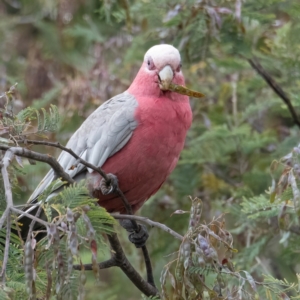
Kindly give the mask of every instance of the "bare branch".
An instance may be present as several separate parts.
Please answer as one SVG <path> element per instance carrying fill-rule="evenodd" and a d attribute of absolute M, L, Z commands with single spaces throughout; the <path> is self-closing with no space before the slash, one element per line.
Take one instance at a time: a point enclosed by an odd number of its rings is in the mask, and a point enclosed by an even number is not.
<path fill-rule="evenodd" d="M 32 215 L 29 213 L 21 210 L 14 207 L 11 207 L 11 210 L 15 212 L 19 215 L 23 215 L 43 225 L 47 228 L 48 225 L 49 227 L 49 223 L 45 221 L 42 220 L 42 219 L 35 217 L 37 216 Z M 60 227 L 57 228 L 60 229 Z M 65 230 L 61 229 L 62 230 L 64 231 Z"/>
<path fill-rule="evenodd" d="M 9 152 L 6 152 L 1 162 L 2 166 L 1 167 L 1 172 L 2 174 L 5 191 L 6 201 L 7 205 L 6 210 L 4 215 L 7 215 L 6 219 L 7 223 L 6 228 L 6 238 L 4 254 L 0 276 L 3 284 L 5 283 L 6 275 L 5 277 L 6 272 L 6 268 L 8 260 L 10 244 L 11 224 L 11 217 L 10 210 L 13 206 L 13 200 L 11 186 L 7 169 L 13 157 L 13 153 Z M 5 219 L 1 219 L 2 224 L 0 225 L 3 225 Z"/>
<path fill-rule="evenodd" d="M 0 219 L 0 230 L 1 230 L 4 224 L 4 223 L 7 219 L 8 214 L 10 214 L 10 208 L 6 208 L 6 209 Z"/>
<path fill-rule="evenodd" d="M 256 57 L 252 59 L 248 59 L 249 64 L 261 75 L 268 84 L 280 98 L 284 101 L 287 106 L 290 113 L 295 124 L 300 128 L 300 120 L 292 104 L 290 99 L 285 92 L 272 77 L 262 66 Z"/>
<path fill-rule="evenodd" d="M 0 145 L 0 149 L 2 150 L 11 151 L 14 155 L 18 155 L 19 156 L 24 157 L 49 164 L 53 169 L 56 173 L 58 177 L 62 178 L 62 180 L 67 182 L 72 185 L 75 181 L 65 172 L 61 166 L 54 157 L 51 156 L 47 154 L 43 154 L 29 150 L 25 148 L 19 147 L 11 147 L 4 145 Z"/>
<path fill-rule="evenodd" d="M 14 156 L 12 152 L 9 152 L 7 151 L 4 156 L 1 163 L 2 164 L 1 169 L 1 171 L 3 179 L 4 186 L 6 199 L 7 204 L 7 208 L 9 208 L 13 206 L 13 200 L 11 186 L 9 179 L 9 175 L 7 169 L 10 163 Z"/>
<path fill-rule="evenodd" d="M 155 288 L 156 288 L 154 279 L 152 266 L 150 256 L 147 248 L 145 244 L 141 249 L 142 249 L 143 254 L 146 268 L 147 278 L 147 282 Z"/>
<path fill-rule="evenodd" d="M 17 140 L 18 143 L 28 144 L 37 145 L 43 145 L 57 148 L 62 150 L 68 153 L 78 160 L 78 162 L 95 171 L 96 172 L 97 172 L 104 178 L 106 182 L 109 182 L 109 179 L 107 175 L 101 168 L 97 167 L 83 159 L 75 153 L 72 149 L 65 147 L 59 143 L 57 142 L 40 141 L 24 139 L 25 140 Z"/>
<path fill-rule="evenodd" d="M 182 236 L 165 225 L 161 223 L 153 221 L 151 219 L 144 217 L 132 215 L 126 215 L 114 213 L 111 213 L 112 216 L 116 219 L 124 219 L 135 220 L 148 225 L 152 227 L 156 227 L 161 229 L 166 232 L 167 232 L 173 236 L 181 241 L 183 240 L 183 236 Z"/>
<path fill-rule="evenodd" d="M 32 232 L 35 224 L 36 222 L 36 220 L 34 219 L 32 219 L 30 224 L 27 236 L 27 241 L 31 239 Z M 38 209 L 35 215 L 36 216 L 34 217 L 39 219 L 39 217 L 42 211 L 42 207 L 43 206 L 39 205 Z"/>
<path fill-rule="evenodd" d="M 128 260 L 125 255 L 122 248 L 117 236 L 117 234 L 113 233 L 115 234 L 108 235 L 108 237 L 111 247 L 114 252 L 112 257 L 116 260 L 117 264 L 131 281 L 139 290 L 147 296 L 154 296 L 158 295 L 158 290 L 151 284 L 145 281 L 140 275 L 133 267 Z"/>
<path fill-rule="evenodd" d="M 2 263 L 2 269 L 0 275 L 0 279 L 1 277 L 2 284 L 5 284 L 6 276 L 5 277 L 6 272 L 6 268 L 8 260 L 10 244 L 11 226 L 11 216 L 10 212 L 7 216 L 6 236 L 5 246 L 3 262 Z"/>
<path fill-rule="evenodd" d="M 100 269 L 106 269 L 112 267 L 117 266 L 116 258 L 112 257 L 111 258 L 103 262 L 101 262 L 98 264 Z M 91 264 L 84 264 L 85 271 L 86 270 L 93 270 L 93 265 Z M 75 265 L 72 267 L 76 270 L 81 270 L 82 265 Z"/>

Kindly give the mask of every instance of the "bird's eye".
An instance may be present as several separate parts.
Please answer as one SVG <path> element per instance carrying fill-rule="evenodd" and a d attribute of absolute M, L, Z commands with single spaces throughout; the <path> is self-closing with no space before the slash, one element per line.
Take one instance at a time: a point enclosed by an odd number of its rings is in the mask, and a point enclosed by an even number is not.
<path fill-rule="evenodd" d="M 148 57 L 147 61 L 147 65 L 149 70 L 153 70 L 155 67 L 153 61 L 151 57 Z"/>
<path fill-rule="evenodd" d="M 182 63 L 180 63 L 176 70 L 176 72 L 180 72 L 181 71 Z"/>

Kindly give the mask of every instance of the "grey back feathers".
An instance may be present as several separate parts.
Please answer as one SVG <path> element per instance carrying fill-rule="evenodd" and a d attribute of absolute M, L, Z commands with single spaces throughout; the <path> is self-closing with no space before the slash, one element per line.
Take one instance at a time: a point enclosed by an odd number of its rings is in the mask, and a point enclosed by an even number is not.
<path fill-rule="evenodd" d="M 66 146 L 74 151 L 80 157 L 90 163 L 98 167 L 102 167 L 106 160 L 125 146 L 130 139 L 134 130 L 137 126 L 137 122 L 134 117 L 135 110 L 138 104 L 134 96 L 125 92 L 114 97 L 107 101 L 95 110 L 83 123 L 70 139 Z M 76 159 L 68 153 L 63 151 L 59 156 L 58 161 L 66 172 L 73 178 L 79 173 L 87 169 L 83 164 L 77 164 Z M 50 184 L 55 178 L 55 172 L 51 169 L 30 197 L 29 202 L 34 201 Z M 87 170 L 90 172 L 93 170 Z"/>

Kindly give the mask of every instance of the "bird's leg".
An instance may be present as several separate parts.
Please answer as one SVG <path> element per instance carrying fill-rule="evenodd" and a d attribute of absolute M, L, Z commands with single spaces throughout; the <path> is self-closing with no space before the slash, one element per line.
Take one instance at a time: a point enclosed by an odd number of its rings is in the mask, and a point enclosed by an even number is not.
<path fill-rule="evenodd" d="M 142 249 L 146 267 L 147 273 L 147 282 L 155 287 L 151 262 L 147 248 L 145 244 L 149 236 L 147 229 L 144 225 L 137 224 L 135 220 L 122 220 L 120 222 L 122 227 L 124 227 L 129 233 L 129 240 L 138 248 Z M 111 193 L 115 193 L 119 195 L 123 202 L 127 214 L 132 215 L 133 213 L 132 208 L 125 196 L 118 186 L 118 181 L 116 176 L 112 174 L 107 174 L 109 181 L 102 179 L 100 183 L 100 187 L 99 188 L 104 195 Z"/>
<path fill-rule="evenodd" d="M 121 226 L 127 230 L 129 234 L 129 241 L 133 243 L 138 249 L 144 246 L 149 236 L 146 226 L 138 224 L 134 221 L 130 220 L 122 220 L 120 222 Z M 128 214 L 133 214 L 131 207 L 124 195 L 120 192 L 118 185 L 118 180 L 116 176 L 110 173 L 106 175 L 110 181 L 106 181 L 103 177 L 101 181 L 99 188 L 103 194 L 103 195 L 107 195 L 111 193 L 115 193 L 119 194 L 123 202 L 125 207 Z"/>
<path fill-rule="evenodd" d="M 107 182 L 103 177 L 101 180 L 99 188 L 101 191 L 103 195 L 108 195 L 108 194 L 116 192 L 118 189 L 118 180 L 116 176 L 110 173 L 108 173 L 107 176 L 109 180 Z"/>
<path fill-rule="evenodd" d="M 133 243 L 136 247 L 137 248 L 142 248 L 145 244 L 149 236 L 148 231 L 145 225 L 138 224 L 136 223 L 134 224 L 131 220 L 125 219 L 121 220 L 120 221 L 120 225 L 124 228 L 126 229 L 129 234 L 128 239 L 129 237 L 129 241 Z"/>

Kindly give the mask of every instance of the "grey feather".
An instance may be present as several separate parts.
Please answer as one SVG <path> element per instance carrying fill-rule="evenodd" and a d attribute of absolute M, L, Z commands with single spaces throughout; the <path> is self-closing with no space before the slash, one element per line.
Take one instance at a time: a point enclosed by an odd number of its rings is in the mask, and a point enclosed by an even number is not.
<path fill-rule="evenodd" d="M 86 119 L 78 130 L 72 136 L 66 146 L 72 150 L 83 159 L 98 167 L 102 167 L 106 160 L 125 146 L 130 139 L 134 130 L 137 126 L 137 122 L 134 117 L 135 110 L 138 105 L 138 103 L 134 96 L 126 92 L 109 99 L 97 109 Z M 76 164 L 76 159 L 68 153 L 63 151 L 59 156 L 58 161 L 66 172 L 73 178 L 79 173 L 86 169 L 85 165 L 79 164 L 74 168 Z M 48 187 L 55 177 L 54 171 L 50 170 L 31 196 L 29 202 L 33 201 Z M 87 170 L 90 172 L 93 170 Z"/>

